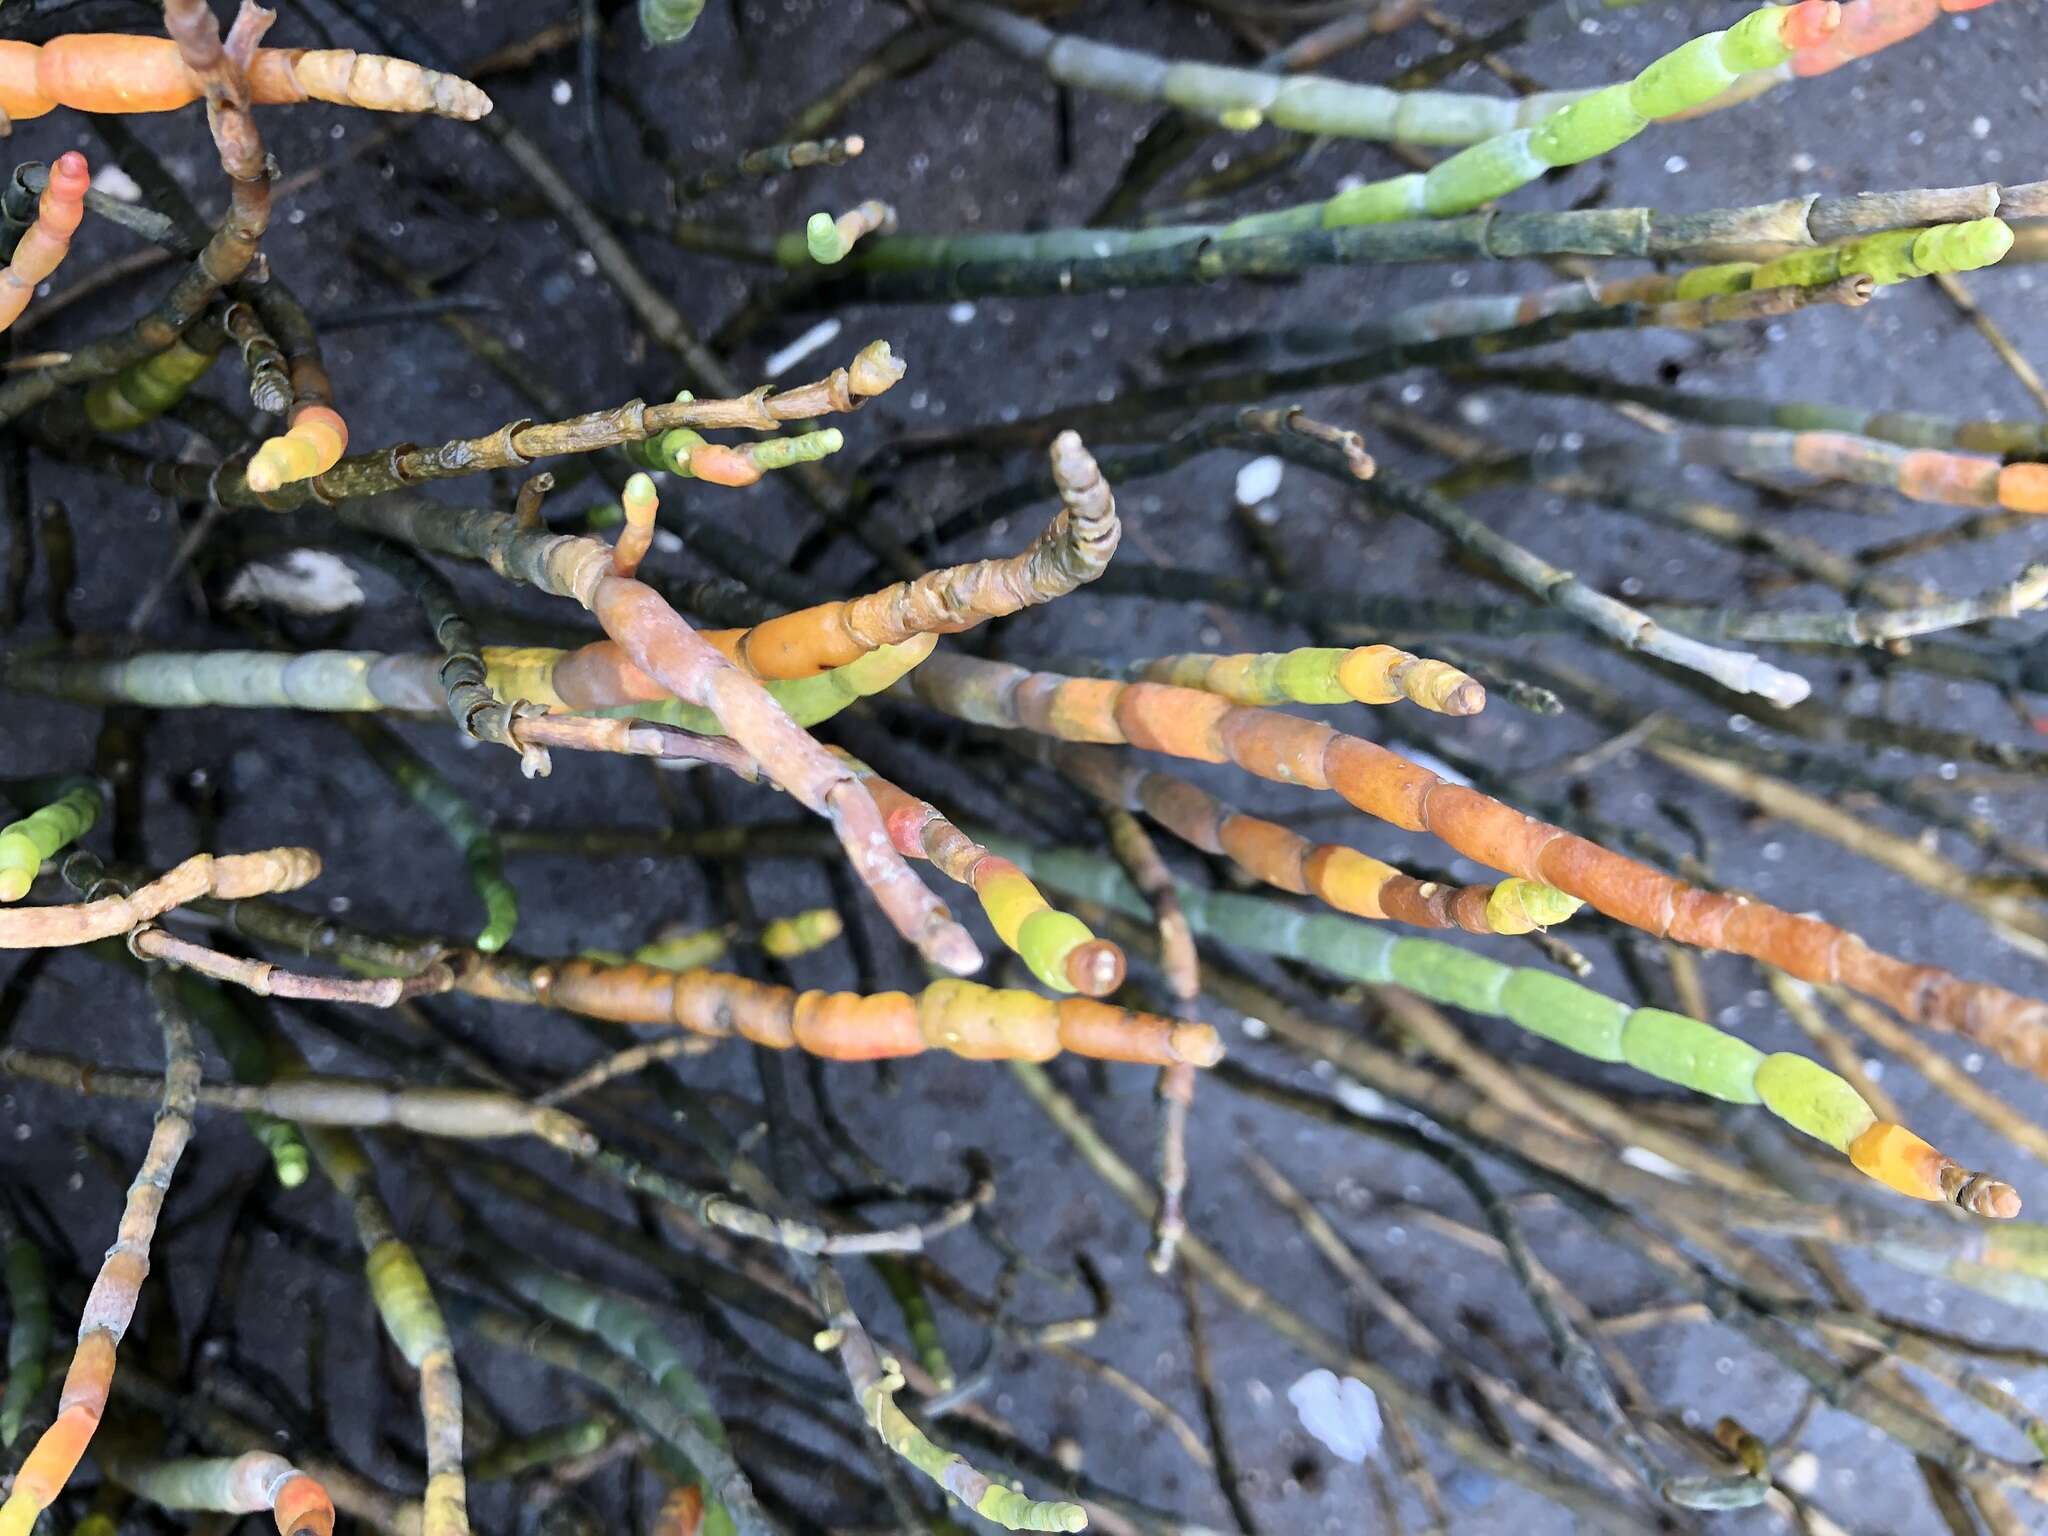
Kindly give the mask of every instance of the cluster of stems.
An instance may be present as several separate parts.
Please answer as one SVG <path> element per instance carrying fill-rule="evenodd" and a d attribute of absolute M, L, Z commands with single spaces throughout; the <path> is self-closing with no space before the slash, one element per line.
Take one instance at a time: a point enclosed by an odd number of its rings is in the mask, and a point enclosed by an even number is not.
<path fill-rule="evenodd" d="M 1538 882 L 1513 877 L 1493 885 L 1459 887 L 1415 879 L 1382 861 L 1340 844 L 1316 844 L 1278 823 L 1241 813 L 1183 778 L 1145 767 L 1104 748 L 1062 742 L 1050 750 L 1051 759 L 1063 772 L 1113 807 L 1139 811 L 1203 852 L 1225 857 L 1252 879 L 1297 894 L 1312 895 L 1340 912 L 1431 928 L 1455 928 L 1474 933 L 1523 934 L 1567 920 L 1582 905 L 1578 899 Z"/>
<path fill-rule="evenodd" d="M 932 635 L 955 633 L 1063 597 L 1100 575 L 1118 546 L 1121 530 L 1112 493 L 1077 435 L 1065 432 L 1053 441 L 1049 458 L 1063 509 L 1031 546 L 1014 556 L 940 569 L 861 597 L 817 605 L 742 629 L 703 631 L 703 640 L 751 676 L 764 681 L 802 679 L 852 664 L 875 650 Z M 616 642 L 598 642 L 559 658 L 525 696 L 574 709 L 593 709 L 664 700 L 674 697 L 632 663 Z"/>
<path fill-rule="evenodd" d="M 1880 1117 L 1850 1082 L 1807 1057 L 1785 1052 L 1763 1053 L 1742 1039 L 1689 1016 L 1655 1008 L 1634 1008 L 1552 972 L 1507 965 L 1443 943 L 1392 935 L 1345 919 L 1307 914 L 1268 900 L 1179 886 L 1176 897 L 1194 930 L 1244 947 L 1299 959 L 1362 983 L 1395 986 L 1478 1014 L 1502 1017 L 1538 1036 L 1594 1060 L 1618 1063 L 1724 1102 L 1762 1106 L 1787 1123 L 1847 1155 L 1860 1172 L 1902 1194 L 1930 1202 L 1951 1203 L 1982 1217 L 2005 1220 L 2017 1216 L 2021 1201 L 2010 1184 L 1963 1167 L 1900 1125 Z M 1069 850 L 1034 851 L 1002 844 L 1052 887 L 1141 916 L 1151 908 L 1113 863 Z"/>
<path fill-rule="evenodd" d="M 856 760 L 856 770 L 875 798 L 893 842 L 907 857 L 926 859 L 957 883 L 971 887 L 1001 942 L 1021 959 L 1040 983 L 1057 992 L 1102 997 L 1117 991 L 1125 976 L 1125 960 L 1117 946 L 1097 938 L 1079 918 L 1053 908 L 1015 865 L 988 852 L 929 803 L 915 798 Z"/>
<path fill-rule="evenodd" d="M 1263 778 L 1336 793 L 1364 812 L 1407 831 L 1432 833 L 1458 852 L 1512 876 L 1556 889 L 1627 925 L 1696 946 L 1752 956 L 1808 981 L 1838 983 L 1881 1000 L 1916 1024 L 1963 1033 L 2037 1075 L 2048 1075 L 2048 1006 L 1997 987 L 1885 955 L 1835 925 L 1689 884 L 1457 784 L 1379 745 L 1318 723 L 1167 685 L 1072 678 L 941 653 L 912 675 L 911 686 L 921 700 L 959 719 L 1071 741 L 1121 743 L 1204 762 L 1230 762 Z"/>

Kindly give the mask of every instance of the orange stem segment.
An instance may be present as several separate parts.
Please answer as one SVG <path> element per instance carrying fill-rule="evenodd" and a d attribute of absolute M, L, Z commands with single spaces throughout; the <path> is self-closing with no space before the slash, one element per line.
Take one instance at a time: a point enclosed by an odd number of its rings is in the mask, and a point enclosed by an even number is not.
<path fill-rule="evenodd" d="M 287 484 L 310 479 L 333 467 L 347 450 L 348 434 L 345 422 L 330 406 L 307 403 L 294 407 L 287 432 L 263 442 L 248 463 L 245 474 L 249 489 L 265 495 Z"/>
<path fill-rule="evenodd" d="M 48 183 L 39 199 L 37 217 L 22 236 L 7 267 L 0 271 L 0 331 L 6 330 L 20 317 L 38 285 L 53 273 L 67 255 L 71 239 L 82 219 L 84 197 L 91 180 L 86 156 L 74 150 L 60 156 L 51 169 Z"/>
<path fill-rule="evenodd" d="M 60 106 L 88 112 L 129 114 L 175 110 L 201 98 L 204 89 L 169 38 L 75 32 L 40 44 L 0 39 L 0 109 L 12 122 L 38 117 Z M 256 104 L 288 104 L 313 99 L 370 110 L 431 113 L 466 120 L 479 119 L 491 110 L 489 96 L 467 81 L 402 60 L 341 50 L 265 49 L 256 49 L 248 72 L 251 98 Z"/>

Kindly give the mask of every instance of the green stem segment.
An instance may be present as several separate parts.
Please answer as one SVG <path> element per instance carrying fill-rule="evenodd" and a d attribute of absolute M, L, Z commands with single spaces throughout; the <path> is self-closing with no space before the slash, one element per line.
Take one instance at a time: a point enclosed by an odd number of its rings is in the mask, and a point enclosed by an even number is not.
<path fill-rule="evenodd" d="M 51 1309 L 46 1273 L 40 1250 L 19 1230 L 6 1206 L 0 1203 L 0 1258 L 11 1317 L 6 1353 L 7 1381 L 0 1393 L 0 1447 L 10 1447 L 19 1436 L 27 1416 L 44 1383 L 52 1330 Z"/>
<path fill-rule="evenodd" d="M 55 799 L 26 817 L 0 827 L 0 901 L 17 901 L 29 892 L 44 860 L 54 857 L 59 850 L 83 837 L 93 826 L 104 805 L 98 788 L 85 780 L 68 784 Z"/>
<path fill-rule="evenodd" d="M 926 634 L 898 644 L 882 646 L 848 664 L 807 678 L 764 683 L 769 693 L 797 725 L 808 728 L 835 716 L 860 699 L 885 692 L 933 652 L 937 636 Z M 710 711 L 679 701 L 634 704 L 595 712 L 606 716 L 646 719 L 707 735 L 726 734 Z"/>
<path fill-rule="evenodd" d="M 711 1496 L 705 1512 L 707 1530 L 733 1527 L 728 1502 L 736 1501 L 753 1516 L 760 1513 L 749 1484 L 727 1449 L 727 1434 L 709 1395 L 653 1315 L 635 1303 L 528 1260 L 495 1239 L 481 1239 L 493 1279 L 551 1317 L 602 1340 L 613 1353 L 636 1366 L 670 1407 L 656 1418 L 663 1438 L 688 1464 L 689 1480 L 702 1482 Z"/>
<path fill-rule="evenodd" d="M 1468 371 L 1465 382 L 1590 399 L 1635 402 L 1674 416 L 1716 425 L 1804 431 L 1837 431 L 1881 440 L 1910 448 L 1957 450 L 2035 458 L 2048 457 L 2048 425 L 2035 422 L 1971 421 L 1916 412 L 1876 411 L 1811 402 L 1774 402 L 1637 384 L 1562 367 L 1502 367 Z"/>
<path fill-rule="evenodd" d="M 266 1038 L 245 1013 L 242 998 L 230 995 L 224 988 L 188 970 L 181 970 L 177 977 L 180 998 L 190 1015 L 205 1029 L 239 1083 L 259 1085 L 273 1081 L 276 1065 Z M 270 1154 L 278 1183 L 288 1190 L 304 1183 L 310 1170 L 310 1153 L 296 1123 L 264 1110 L 249 1110 L 244 1115 L 250 1131 Z"/>
<path fill-rule="evenodd" d="M 588 1457 L 604 1449 L 612 1439 L 614 1420 L 600 1416 L 585 1417 L 527 1435 L 509 1437 L 475 1458 L 468 1469 L 471 1482 L 510 1481 L 537 1470 L 544 1470 L 562 1462 Z"/>
<path fill-rule="evenodd" d="M 1495 261 L 1559 255 L 1680 259 L 1756 245 L 1807 251 L 1893 230 L 1999 217 L 2008 220 L 2048 216 L 2048 182 L 1869 192 L 1834 198 L 1809 194 L 1758 205 L 1673 213 L 1642 206 L 1558 211 L 1486 210 L 1448 218 L 1407 218 L 1381 223 L 1331 223 L 1324 218 L 1324 201 L 1257 217 L 1274 221 L 1270 229 L 1215 223 L 1124 229 L 1065 228 L 1033 233 L 1001 232 L 877 237 L 861 243 L 825 292 L 833 300 L 915 301 L 1001 295 L 1055 295 L 1297 274 L 1312 267 L 1390 263 Z M 797 247 L 774 251 L 784 265 L 806 265 L 808 257 Z"/>
<path fill-rule="evenodd" d="M 873 1258 L 870 1262 L 888 1290 L 902 1318 L 921 1366 L 931 1378 L 935 1389 L 941 1393 L 950 1392 L 957 1383 L 957 1377 L 946 1350 L 932 1303 L 910 1262 L 900 1257 L 884 1255 Z"/>
<path fill-rule="evenodd" d="M 225 333 L 218 324 L 201 323 L 170 342 L 166 348 L 90 386 L 85 397 L 85 418 L 99 431 L 126 431 L 153 421 L 179 403 L 211 367 L 225 344 Z"/>
<path fill-rule="evenodd" d="M 1682 300 L 1789 286 L 1814 287 L 1848 277 L 1867 275 L 1876 286 L 1886 286 L 1925 276 L 1966 272 L 1994 265 L 2013 247 L 2014 231 L 2003 219 L 1994 216 L 1965 222 L 1889 231 L 1821 249 L 1797 251 L 1763 263 L 1736 262 L 1698 268 L 1680 276 L 1675 293 Z"/>
<path fill-rule="evenodd" d="M 462 1391 L 448 1328 L 439 1302 L 413 1250 L 401 1237 L 376 1188 L 375 1173 L 357 1137 L 343 1129 L 307 1126 L 308 1143 L 324 1174 L 348 1203 L 365 1257 L 364 1270 L 370 1293 L 389 1339 L 419 1376 L 419 1395 L 426 1448 L 427 1479 L 421 1528 L 422 1536 L 469 1536 L 466 1483 L 462 1463 L 463 1428 Z"/>
<path fill-rule="evenodd" d="M 429 715 L 447 707 L 438 681 L 443 658 L 425 655 L 343 651 L 285 652 L 224 650 L 195 652 L 149 652 L 121 660 L 15 655 L 0 659 L 0 680 L 11 689 L 95 703 L 131 703 L 153 708 L 279 708 L 334 713 L 402 712 Z M 766 682 L 768 693 L 798 725 L 807 727 L 828 720 L 858 700 L 887 690 L 932 652 L 937 636 L 928 634 L 878 648 L 846 665 L 807 678 Z M 488 686 L 500 697 L 549 697 L 545 676 L 563 653 L 558 650 L 484 647 Z M 665 723 L 703 735 L 725 735 L 712 710 L 672 700 L 640 702 L 596 713 Z"/>
<path fill-rule="evenodd" d="M 579 1331 L 533 1326 L 531 1320 L 462 1298 L 452 1298 L 449 1310 L 461 1328 L 498 1346 L 519 1351 L 590 1381 L 654 1436 L 665 1461 L 673 1457 L 678 1480 L 693 1481 L 700 1471 L 708 1479 L 707 1516 L 714 1507 L 727 1517 L 723 1530 L 746 1536 L 783 1536 L 783 1527 L 762 1509 L 747 1479 L 724 1446 L 722 1427 L 715 1438 L 698 1416 L 679 1399 L 674 1384 L 665 1389 L 652 1382 L 641 1358 L 627 1343 L 605 1331 L 589 1338 Z M 579 1330 L 570 1312 L 598 1321 L 599 1313 L 587 1307 L 583 1286 L 558 1276 L 569 1287 L 545 1286 L 548 1301 L 536 1303 Z M 603 1314 L 610 1323 L 621 1321 L 606 1307 Z M 645 1334 L 636 1328 L 634 1338 L 644 1340 Z"/>
<path fill-rule="evenodd" d="M 882 1356 L 879 1375 L 863 1384 L 859 1396 L 861 1408 L 884 1445 L 922 1474 L 985 1519 L 1008 1530 L 1036 1532 L 1079 1532 L 1088 1526 L 1086 1511 L 1069 1502 L 1034 1500 L 991 1479 L 958 1454 L 931 1441 L 894 1401 L 905 1381 L 896 1360 Z"/>
<path fill-rule="evenodd" d="M 505 875 L 501 848 L 487 818 L 443 776 L 388 729 L 376 722 L 352 717 L 347 722 L 379 768 L 443 829 L 463 856 L 472 884 L 486 907 L 486 922 L 474 941 L 475 947 L 489 954 L 503 948 L 510 939 L 520 918 L 517 894 Z"/>
<path fill-rule="evenodd" d="M 1241 219 L 1227 228 L 1234 235 L 1281 233 L 1303 228 L 1333 228 L 1466 213 L 1533 181 L 1550 170 L 1596 158 L 1635 137 L 1652 122 L 1707 105 L 1746 74 L 1785 63 L 1798 45 L 1824 35 L 1839 23 L 1839 7 L 1830 0 L 1804 0 L 1790 7 L 1767 6 L 1751 12 L 1726 31 L 1704 34 L 1652 63 L 1632 81 L 1606 87 L 1556 109 L 1531 126 L 1514 128 L 1466 148 L 1423 173 L 1413 173 L 1355 187 L 1320 203 Z"/>
<path fill-rule="evenodd" d="M 972 0 L 934 0 L 938 14 L 1011 54 L 1037 66 L 1059 84 L 1137 101 L 1162 103 L 1208 118 L 1233 131 L 1248 132 L 1264 124 L 1295 132 L 1417 145 L 1466 146 L 1539 122 L 1562 104 L 1589 94 L 1583 91 L 1555 92 L 1518 100 L 1443 91 L 1402 91 L 1309 74 L 1285 75 L 1191 61 L 1174 61 L 1050 30 L 1020 15 Z"/>

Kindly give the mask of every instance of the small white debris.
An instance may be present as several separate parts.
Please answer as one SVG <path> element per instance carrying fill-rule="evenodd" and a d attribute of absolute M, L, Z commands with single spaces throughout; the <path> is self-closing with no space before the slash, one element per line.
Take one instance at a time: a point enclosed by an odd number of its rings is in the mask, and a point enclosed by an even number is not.
<path fill-rule="evenodd" d="M 94 190 L 123 202 L 134 203 L 141 199 L 141 189 L 134 179 L 117 164 L 104 161 L 91 175 L 91 185 Z"/>
<path fill-rule="evenodd" d="M 567 79 L 557 79 L 551 89 L 551 100 L 557 107 L 566 107 L 572 102 L 574 95 L 573 87 Z"/>
<path fill-rule="evenodd" d="M 1799 174 L 1805 174 L 1810 172 L 1814 169 L 1816 162 L 1815 158 L 1811 153 L 1804 151 L 1797 151 L 1790 157 L 1789 164 L 1792 171 Z"/>
<path fill-rule="evenodd" d="M 1692 1183 L 1692 1177 L 1686 1170 L 1657 1153 L 1643 1147 L 1631 1145 L 1623 1148 L 1619 1155 L 1624 1163 L 1670 1181 L 1680 1183 Z"/>
<path fill-rule="evenodd" d="M 1812 1494 L 1818 1482 L 1820 1466 L 1819 1458 L 1812 1451 L 1800 1450 L 1785 1460 L 1778 1471 L 1778 1477 L 1788 1491 L 1803 1497 Z"/>
<path fill-rule="evenodd" d="M 572 263 L 579 275 L 587 278 L 596 276 L 599 268 L 594 254 L 587 250 L 579 250 L 573 256 Z"/>
<path fill-rule="evenodd" d="M 764 376 L 772 380 L 786 372 L 804 359 L 836 338 L 841 333 L 842 323 L 838 318 L 830 318 L 820 322 L 768 358 L 764 366 Z"/>
<path fill-rule="evenodd" d="M 947 317 L 950 322 L 956 325 L 966 325 L 973 321 L 978 310 L 973 302 L 963 300 L 955 303 L 948 308 Z"/>
<path fill-rule="evenodd" d="M 1341 1075 L 1334 1084 L 1334 1095 L 1341 1105 L 1355 1114 L 1370 1118 L 1383 1118 L 1389 1113 L 1390 1106 L 1382 1094 L 1354 1078 Z"/>
<path fill-rule="evenodd" d="M 1973 118 L 1969 126 L 1969 131 L 1972 137 L 1979 140 L 1987 138 L 1992 130 L 1992 123 L 1988 117 L 1980 115 Z"/>
<path fill-rule="evenodd" d="M 1248 508 L 1258 506 L 1272 499 L 1280 487 L 1284 470 L 1283 461 L 1276 456 L 1266 455 L 1251 460 L 1241 467 L 1235 479 L 1234 496 L 1239 505 Z"/>
<path fill-rule="evenodd" d="M 1241 1029 L 1246 1038 L 1254 1040 L 1264 1040 L 1270 1036 L 1270 1028 L 1265 1021 L 1254 1016 L 1244 1016 L 1241 1021 Z"/>
<path fill-rule="evenodd" d="M 234 577 L 225 598 L 228 606 L 270 606 L 307 616 L 323 616 L 344 612 L 362 605 L 365 596 L 353 571 L 341 558 L 325 551 L 294 549 L 274 560 L 247 565 Z"/>
<path fill-rule="evenodd" d="M 1681 155 L 1674 154 L 1667 157 L 1664 166 L 1667 173 L 1675 175 L 1685 172 L 1689 167 L 1688 159 Z"/>
<path fill-rule="evenodd" d="M 1383 1419 L 1375 1394 L 1366 1384 L 1349 1375 L 1340 1379 L 1328 1369 L 1317 1369 L 1303 1376 L 1288 1389 L 1287 1397 L 1295 1408 L 1304 1428 L 1338 1458 L 1353 1464 L 1363 1463 L 1377 1448 L 1383 1432 Z"/>

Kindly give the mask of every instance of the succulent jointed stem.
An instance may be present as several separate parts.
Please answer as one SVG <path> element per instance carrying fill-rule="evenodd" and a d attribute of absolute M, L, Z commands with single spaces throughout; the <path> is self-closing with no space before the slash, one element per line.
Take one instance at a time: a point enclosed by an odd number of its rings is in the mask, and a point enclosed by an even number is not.
<path fill-rule="evenodd" d="M 170 38 L 98 33 L 72 33 L 42 44 L 0 39 L 0 110 L 13 122 L 38 117 L 61 106 L 88 112 L 127 113 L 171 111 L 202 98 L 203 86 Z M 337 50 L 256 48 L 248 70 L 250 98 L 257 104 L 288 104 L 312 99 L 377 111 L 429 113 L 466 120 L 478 119 L 492 110 L 488 96 L 469 82 L 398 59 Z"/>
<path fill-rule="evenodd" d="M 71 239 L 82 220 L 85 194 L 91 179 L 85 156 L 74 150 L 59 156 L 38 202 L 37 216 L 20 239 L 4 269 L 0 269 L 0 331 L 8 330 L 24 311 L 38 284 L 48 278 L 66 257 Z"/>
<path fill-rule="evenodd" d="M 104 808 L 98 786 L 81 782 L 68 786 L 50 802 L 20 820 L 0 826 L 0 902 L 15 902 L 28 893 L 43 863 L 68 844 L 77 841 L 89 831 Z"/>
<path fill-rule="evenodd" d="M 892 841 L 907 857 L 928 859 L 949 878 L 971 887 L 1001 941 L 1023 960 L 1034 976 L 1053 991 L 1099 997 L 1113 993 L 1125 978 L 1125 960 L 1117 946 L 1097 938 L 1080 919 L 1052 907 L 1024 875 L 1007 860 L 997 857 L 964 833 L 932 805 L 909 794 L 849 756 L 880 809 Z"/>
<path fill-rule="evenodd" d="M 1917 1025 L 1962 1032 L 2037 1075 L 2048 1075 L 2048 1006 L 1988 983 L 1966 981 L 1936 966 L 1910 964 L 1871 948 L 1855 935 L 1818 919 L 1693 886 L 1441 777 L 1385 748 L 1314 722 L 1164 685 L 1071 678 L 943 653 L 912 674 L 911 689 L 930 706 L 972 722 L 1084 742 L 1123 743 L 1205 762 L 1231 762 L 1265 779 L 1336 792 L 1360 809 L 1406 830 L 1431 832 L 1459 852 L 1509 874 L 1563 891 L 1620 922 L 1685 943 L 1750 955 L 1807 981 L 1839 983 L 1878 999 Z"/>
<path fill-rule="evenodd" d="M 273 1452 L 253 1451 L 231 1458 L 200 1458 L 118 1465 L 119 1478 L 135 1494 L 167 1509 L 232 1514 L 269 1512 L 280 1536 L 332 1536 L 336 1511 L 326 1491 L 316 1479 Z"/>
<path fill-rule="evenodd" d="M 134 1317 L 142 1286 L 150 1270 L 150 1250 L 166 1195 L 192 1133 L 201 1069 L 200 1057 L 168 972 L 159 971 L 151 977 L 151 992 L 163 1033 L 166 1059 L 159 1110 L 145 1155 L 129 1188 L 116 1235 L 82 1307 L 75 1351 L 61 1390 L 57 1415 L 20 1464 L 6 1499 L 0 1503 L 0 1536 L 29 1536 L 39 1516 L 61 1492 L 91 1443 L 107 1404 L 115 1370 L 117 1349 Z"/>
<path fill-rule="evenodd" d="M 832 1060 L 881 1060 L 941 1049 L 968 1059 L 1047 1059 L 1064 1051 L 1105 1060 L 1167 1065 L 1184 1061 L 1203 1067 L 1221 1058 L 1221 1045 L 1213 1029 L 1131 1011 L 1083 997 L 1047 998 L 1036 993 L 952 980 L 936 981 L 917 994 L 803 992 L 708 970 L 673 972 L 642 964 L 613 965 L 577 959 L 524 970 L 502 964 L 481 966 L 462 979 L 463 990 L 508 1001 L 540 1004 L 619 1023 L 668 1025 L 717 1039 L 735 1035 L 773 1050 L 796 1049 Z"/>
<path fill-rule="evenodd" d="M 1518 127 L 1461 150 L 1424 173 L 1413 173 L 1349 189 L 1321 204 L 1238 220 L 1226 230 L 1232 234 L 1279 233 L 1303 227 L 1337 228 L 1424 216 L 1441 217 L 1468 212 L 1532 181 L 1552 169 L 1592 159 L 1628 141 L 1654 122 L 1707 104 L 1747 73 L 1787 63 L 1797 48 L 1823 38 L 1840 24 L 1841 6 L 1834 0 L 1801 0 L 1797 5 L 1761 7 L 1723 31 L 1704 34 L 1652 63 L 1631 81 L 1599 89 L 1555 110 L 1530 126 Z"/>
<path fill-rule="evenodd" d="M 1912 1198 L 1959 1205 L 1980 1216 L 2004 1220 L 2017 1214 L 2020 1200 L 2010 1185 L 1962 1167 L 1901 1126 L 1881 1119 L 1845 1080 L 1807 1058 L 1788 1053 L 1763 1053 L 1737 1037 L 1682 1014 L 1627 1005 L 1554 973 L 1504 964 L 1450 944 L 1395 933 L 1334 915 L 1303 912 L 1274 900 L 1179 886 L 1176 893 L 1197 932 L 1247 948 L 1304 960 L 1353 980 L 1399 986 L 1445 1004 L 1509 1021 L 1566 1049 L 1606 1062 L 1623 1062 L 1648 1074 L 1730 1103 L 1763 1106 L 1789 1124 L 1845 1153 L 1864 1174 Z M 990 840 L 1052 888 L 1141 917 L 1150 909 L 1113 862 L 1074 850 L 1030 850 L 1005 839 Z"/>
<path fill-rule="evenodd" d="M 1562 922 L 1578 910 L 1581 901 L 1533 881 L 1512 878 L 1493 885 L 1459 887 L 1418 880 L 1377 859 L 1340 844 L 1314 844 L 1279 823 L 1245 815 L 1186 780 L 1151 769 L 1103 747 L 1061 743 L 1051 751 L 1054 765 L 1112 805 L 1143 812 L 1198 849 L 1228 858 L 1252 878 L 1297 894 L 1312 894 L 1333 908 L 1356 916 L 1479 933 L 1521 934 Z"/>

